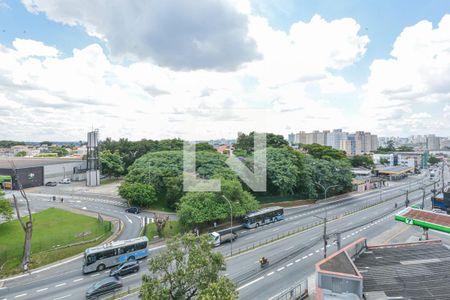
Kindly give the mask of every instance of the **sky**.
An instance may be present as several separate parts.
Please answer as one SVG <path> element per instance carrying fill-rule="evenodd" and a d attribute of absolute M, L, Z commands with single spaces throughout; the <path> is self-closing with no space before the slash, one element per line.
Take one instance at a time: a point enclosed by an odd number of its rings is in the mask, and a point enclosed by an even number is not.
<path fill-rule="evenodd" d="M 286 135 L 292 132 L 341 128 L 348 131 L 365 130 L 381 136 L 405 136 L 419 134 L 450 136 L 450 0 L 339 0 L 130 0 L 0 0 L 0 139 L 32 141 L 49 140 L 85 140 L 87 131 L 98 127 L 101 137 L 126 138 L 132 140 L 174 138 L 201 140 L 236 137 L 238 132 L 261 131 Z"/>

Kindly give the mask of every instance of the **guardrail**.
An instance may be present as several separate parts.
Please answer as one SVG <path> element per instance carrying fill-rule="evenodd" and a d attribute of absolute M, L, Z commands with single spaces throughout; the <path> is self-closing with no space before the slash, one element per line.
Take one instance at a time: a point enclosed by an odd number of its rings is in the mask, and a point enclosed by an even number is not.
<path fill-rule="evenodd" d="M 299 282 L 289 289 L 274 297 L 270 298 L 270 300 L 299 300 L 304 299 L 309 296 L 308 295 L 308 281 L 307 279 L 300 282 Z"/>
<path fill-rule="evenodd" d="M 279 240 L 319 226 L 323 225 L 323 219 L 306 225 L 300 226 L 294 229 L 265 240 L 259 241 L 258 243 L 254 243 L 245 247 L 241 247 L 233 250 L 233 255 L 237 255 L 260 247 L 274 242 Z M 398 195 L 392 196 L 381 201 L 372 202 L 372 203 L 367 202 L 367 204 L 361 207 L 356 208 L 352 210 L 346 211 L 341 214 L 330 217 L 327 218 L 327 222 L 334 221 L 341 218 L 354 214 L 367 209 L 384 203 L 406 195 L 406 192 Z M 421 191 L 421 188 L 419 188 L 408 192 L 411 198 L 410 201 L 413 200 L 411 194 L 418 191 Z M 381 217 L 378 217 L 373 219 L 367 223 L 373 222 Z M 230 258 L 230 253 L 226 253 L 225 256 Z M 433 184 L 429 184 L 424 187 L 429 187 L 433 186 Z M 399 208 L 403 206 L 400 204 Z"/>

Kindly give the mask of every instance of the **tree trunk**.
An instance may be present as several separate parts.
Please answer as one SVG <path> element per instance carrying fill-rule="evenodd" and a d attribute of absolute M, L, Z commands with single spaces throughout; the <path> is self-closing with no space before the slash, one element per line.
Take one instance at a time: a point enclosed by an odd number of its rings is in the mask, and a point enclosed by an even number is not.
<path fill-rule="evenodd" d="M 30 261 L 31 250 L 32 230 L 32 222 L 27 220 L 26 225 L 25 235 L 24 248 L 22 262 L 23 270 L 27 273 L 28 269 Z"/>

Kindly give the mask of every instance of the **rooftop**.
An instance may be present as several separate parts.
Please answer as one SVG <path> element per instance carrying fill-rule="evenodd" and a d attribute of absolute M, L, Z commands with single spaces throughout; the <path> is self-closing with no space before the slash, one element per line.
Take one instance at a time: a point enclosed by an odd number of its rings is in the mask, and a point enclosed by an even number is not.
<path fill-rule="evenodd" d="M 450 250 L 439 242 L 431 242 L 392 245 L 376 246 L 370 247 L 355 260 L 355 264 L 363 276 L 363 292 L 366 296 L 387 297 L 383 299 L 408 299 L 412 300 L 441 299 L 447 298 L 450 293 L 450 287 L 448 284 L 448 276 L 450 272 Z"/>
<path fill-rule="evenodd" d="M 68 163 L 75 162 L 83 162 L 79 159 L 69 158 L 24 158 L 12 157 L 10 158 L 0 158 L 0 169 L 10 169 L 11 167 L 10 161 L 14 162 L 17 169 L 24 168 L 35 167 L 48 165 Z"/>
<path fill-rule="evenodd" d="M 377 170 L 380 174 L 385 174 L 394 175 L 403 174 L 409 172 L 414 172 L 414 168 L 409 167 L 405 166 L 388 166 L 386 167 L 377 167 L 376 171 Z"/>
<path fill-rule="evenodd" d="M 450 294 L 450 287 L 447 282 L 450 274 L 450 250 L 438 240 L 409 243 L 367 246 L 367 240 L 363 238 L 354 242 L 320 262 L 316 266 L 318 277 L 318 291 L 319 299 L 340 299 L 345 296 L 349 299 L 360 298 L 381 300 L 394 299 L 422 300 L 435 299 L 447 299 Z"/>

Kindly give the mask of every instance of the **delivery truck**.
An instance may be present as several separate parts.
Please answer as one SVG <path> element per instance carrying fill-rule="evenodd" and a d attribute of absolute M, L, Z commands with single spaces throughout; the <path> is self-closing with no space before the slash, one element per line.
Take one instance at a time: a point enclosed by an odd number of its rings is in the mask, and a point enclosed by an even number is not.
<path fill-rule="evenodd" d="M 217 232 L 213 232 L 209 234 L 209 235 L 211 239 L 211 243 L 216 247 L 226 242 L 230 242 L 235 240 L 237 237 L 237 235 L 238 234 L 229 232 L 230 233 L 225 233 L 221 234 Z"/>

